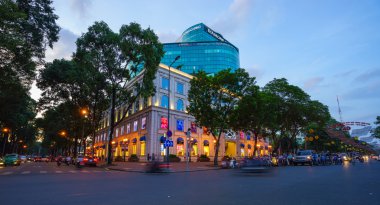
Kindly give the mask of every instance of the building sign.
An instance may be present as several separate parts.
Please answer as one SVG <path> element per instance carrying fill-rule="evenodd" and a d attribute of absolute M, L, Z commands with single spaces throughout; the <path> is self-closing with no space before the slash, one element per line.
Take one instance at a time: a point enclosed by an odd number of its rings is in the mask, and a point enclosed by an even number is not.
<path fill-rule="evenodd" d="M 141 129 L 146 129 L 146 117 L 143 117 L 142 120 L 141 125 Z"/>
<path fill-rule="evenodd" d="M 226 140 L 227 139 L 236 140 L 236 133 L 232 130 L 228 130 L 225 135 Z"/>
<path fill-rule="evenodd" d="M 177 124 L 176 122 L 177 126 L 177 130 L 179 131 L 183 131 L 184 129 L 183 124 L 184 126 L 184 121 L 182 120 L 177 120 Z"/>
<path fill-rule="evenodd" d="M 168 119 L 165 117 L 161 117 L 160 128 L 163 129 L 168 129 Z"/>
<path fill-rule="evenodd" d="M 190 28 L 181 35 L 184 36 L 188 34 L 189 32 L 200 29 L 201 27 L 201 25 L 197 25 L 199 26 L 196 26 L 192 28 Z"/>
<path fill-rule="evenodd" d="M 193 133 L 197 133 L 197 127 L 195 122 L 191 122 L 191 132 Z"/>
<path fill-rule="evenodd" d="M 226 40 L 221 36 L 220 35 L 209 28 L 208 27 L 206 31 L 214 37 L 222 42 L 226 42 Z"/>

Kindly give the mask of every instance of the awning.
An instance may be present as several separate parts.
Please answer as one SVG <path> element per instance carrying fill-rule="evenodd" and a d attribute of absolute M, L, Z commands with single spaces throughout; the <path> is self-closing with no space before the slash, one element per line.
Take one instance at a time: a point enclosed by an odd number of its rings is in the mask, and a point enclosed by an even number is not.
<path fill-rule="evenodd" d="M 248 149 L 251 149 L 251 145 L 249 143 L 248 145 Z"/>
<path fill-rule="evenodd" d="M 195 140 L 194 138 L 192 141 L 193 144 L 196 144 L 197 142 L 196 138 Z"/>
<path fill-rule="evenodd" d="M 247 140 L 250 140 L 250 135 L 247 135 Z"/>
<path fill-rule="evenodd" d="M 160 143 L 164 143 L 166 140 L 167 139 L 163 136 L 161 136 L 160 139 Z"/>
<path fill-rule="evenodd" d="M 240 145 L 241 148 L 244 148 L 245 146 L 242 142 Z"/>
<path fill-rule="evenodd" d="M 106 145 L 104 145 L 100 147 L 103 149 L 105 149 Z"/>
<path fill-rule="evenodd" d="M 132 138 L 132 143 L 136 143 L 137 141 L 137 139 L 135 137 L 133 140 Z"/>
<path fill-rule="evenodd" d="M 180 137 L 177 139 L 177 144 L 183 144 L 184 143 L 184 139 Z"/>
<path fill-rule="evenodd" d="M 141 138 L 140 136 L 140 141 L 146 141 L 146 136 L 142 136 Z"/>
<path fill-rule="evenodd" d="M 204 140 L 204 144 L 203 142 L 204 146 L 209 146 L 209 141 L 208 140 Z"/>

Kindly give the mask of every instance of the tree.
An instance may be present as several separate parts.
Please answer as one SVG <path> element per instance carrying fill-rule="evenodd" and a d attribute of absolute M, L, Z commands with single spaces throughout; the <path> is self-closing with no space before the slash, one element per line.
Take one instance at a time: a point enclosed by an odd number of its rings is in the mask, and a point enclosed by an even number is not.
<path fill-rule="evenodd" d="M 277 109 L 272 113 L 276 118 L 277 125 L 272 131 L 272 135 L 276 146 L 274 151 L 282 147 L 280 142 L 282 138 L 288 138 L 292 141 L 287 144 L 286 150 L 287 149 L 295 148 L 296 136 L 300 134 L 305 127 L 312 123 L 318 123 L 323 126 L 324 126 L 330 118 L 327 106 L 324 105 L 317 101 L 312 101 L 309 95 L 300 88 L 289 84 L 285 78 L 275 79 L 265 85 L 263 91 L 271 95 L 274 101 L 269 103 L 273 104 L 273 103 L 277 104 L 272 106 Z M 279 138 L 274 136 L 279 132 Z"/>
<path fill-rule="evenodd" d="M 378 116 L 377 115 L 375 124 L 377 125 L 375 129 L 374 128 L 374 132 L 372 136 L 380 139 L 380 116 Z"/>
<path fill-rule="evenodd" d="M 239 69 L 233 72 L 229 69 L 218 72 L 213 76 L 208 76 L 206 73 L 202 71 L 196 74 L 194 78 L 190 82 L 191 85 L 188 96 L 189 102 L 188 111 L 190 115 L 194 116 L 198 125 L 207 127 L 210 132 L 216 141 L 216 147 L 214 161 L 214 165 L 218 165 L 218 156 L 220 144 L 220 140 L 223 132 L 225 132 L 230 128 L 236 112 L 236 108 L 240 100 L 254 83 L 254 78 L 249 77 L 249 74 L 243 69 Z"/>
<path fill-rule="evenodd" d="M 1 0 L 0 3 L 0 126 L 8 126 L 12 125 L 11 130 L 17 135 L 16 131 L 28 127 L 32 123 L 30 117 L 35 115 L 34 104 L 35 102 L 31 99 L 28 91 L 35 76 L 35 70 L 37 65 L 42 65 L 47 45 L 51 47 L 58 39 L 59 28 L 55 22 L 58 17 L 53 13 L 52 2 L 48 0 Z"/>
<path fill-rule="evenodd" d="M 93 26 L 89 27 L 88 32 L 82 35 L 77 41 L 77 57 L 78 61 L 97 69 L 105 79 L 106 85 L 106 96 L 110 102 L 110 122 L 108 138 L 109 138 L 107 163 L 111 165 L 111 145 L 114 129 L 124 118 L 126 114 L 131 108 L 134 102 L 141 97 L 153 96 L 155 90 L 153 82 L 157 68 L 163 54 L 163 48 L 154 32 L 150 28 L 146 29 L 141 29 L 140 25 L 136 23 L 132 23 L 129 25 L 123 25 L 120 29 L 118 34 L 112 31 L 105 22 L 96 22 Z M 122 118 L 115 120 L 115 109 L 120 106 L 124 106 Z M 141 82 L 135 83 L 132 87 L 128 87 L 130 80 L 140 74 L 143 75 Z"/>

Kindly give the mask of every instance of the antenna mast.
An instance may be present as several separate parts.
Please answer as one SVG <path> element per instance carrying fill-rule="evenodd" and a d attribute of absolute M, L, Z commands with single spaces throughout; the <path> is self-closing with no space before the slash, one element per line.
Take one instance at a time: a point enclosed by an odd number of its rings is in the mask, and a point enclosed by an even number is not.
<path fill-rule="evenodd" d="M 341 111 L 338 95 L 337 97 L 338 109 L 340 118 L 340 122 L 343 123 L 342 116 L 342 112 Z"/>

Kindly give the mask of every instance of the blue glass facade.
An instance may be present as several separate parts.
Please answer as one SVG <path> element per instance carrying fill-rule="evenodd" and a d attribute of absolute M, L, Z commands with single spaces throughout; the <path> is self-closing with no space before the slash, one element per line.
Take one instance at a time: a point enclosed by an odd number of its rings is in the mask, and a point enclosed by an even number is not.
<path fill-rule="evenodd" d="M 215 73 L 228 68 L 235 70 L 240 67 L 239 62 L 239 50 L 233 45 L 225 39 L 218 33 L 214 31 L 202 23 L 200 23 L 188 28 L 175 43 L 168 43 L 164 44 L 165 55 L 160 62 L 169 66 L 172 63 L 176 56 L 180 55 L 182 57 L 172 65 L 175 68 L 180 66 L 180 70 L 190 74 L 203 70 L 207 73 Z"/>

